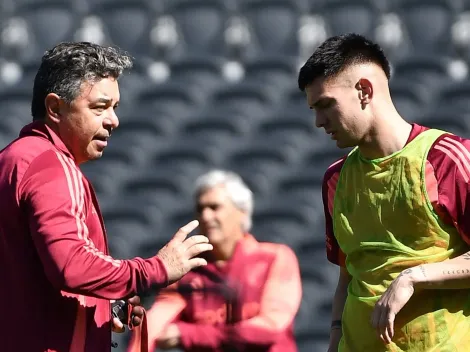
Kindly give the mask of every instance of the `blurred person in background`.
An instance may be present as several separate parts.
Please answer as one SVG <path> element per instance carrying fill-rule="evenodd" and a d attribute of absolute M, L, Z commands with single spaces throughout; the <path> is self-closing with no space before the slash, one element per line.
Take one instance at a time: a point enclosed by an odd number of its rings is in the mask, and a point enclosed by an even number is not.
<path fill-rule="evenodd" d="M 333 300 L 332 319 L 329 351 L 408 351 L 413 352 L 438 351 L 468 351 L 470 345 L 470 208 L 467 203 L 470 199 L 470 140 L 442 131 L 406 122 L 395 108 L 389 91 L 390 65 L 380 46 L 359 35 L 348 34 L 329 38 L 320 45 L 300 70 L 298 80 L 299 89 L 305 92 L 309 107 L 315 111 L 316 126 L 325 130 L 340 148 L 353 148 L 346 156 L 332 164 L 325 173 L 323 184 L 323 198 L 326 221 L 327 256 L 330 261 L 340 267 L 339 281 Z"/>
<path fill-rule="evenodd" d="M 255 351 L 288 352 L 297 351 L 293 328 L 294 319 L 299 309 L 302 293 L 299 265 L 295 254 L 287 245 L 258 242 L 250 232 L 253 208 L 253 194 L 237 174 L 220 170 L 212 170 L 195 181 L 195 204 L 202 233 L 206 235 L 213 246 L 213 251 L 203 254 L 209 264 L 203 268 L 197 268 L 171 287 L 160 292 L 148 313 L 149 351 L 178 347 L 186 351 Z M 133 334 L 128 352 L 139 351 Z"/>
<path fill-rule="evenodd" d="M 88 42 L 61 43 L 45 53 L 34 81 L 32 108 L 33 122 L 22 129 L 18 138 L 0 152 L 0 299 L 4 304 L 3 313 L 7 320 L 0 332 L 1 351 L 109 352 L 111 348 L 111 331 L 122 332 L 125 324 L 140 325 L 144 316 L 137 294 L 153 287 L 165 287 L 179 279 L 191 269 L 206 264 L 205 259 L 195 257 L 212 247 L 205 236 L 186 237 L 199 223 L 194 221 L 181 228 L 170 242 L 152 258 L 144 259 L 119 260 L 109 256 L 106 234 L 97 199 L 91 185 L 79 169 L 81 163 L 100 158 L 114 129 L 119 126 L 115 111 L 120 99 L 117 80 L 124 70 L 132 67 L 131 57 L 115 48 L 103 47 Z M 111 318 L 110 300 L 128 299 L 131 318 L 124 322 Z"/>

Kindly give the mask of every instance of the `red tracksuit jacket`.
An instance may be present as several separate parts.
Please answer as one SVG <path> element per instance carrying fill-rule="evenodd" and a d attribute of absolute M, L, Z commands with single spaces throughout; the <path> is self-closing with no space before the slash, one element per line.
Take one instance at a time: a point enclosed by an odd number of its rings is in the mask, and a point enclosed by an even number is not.
<path fill-rule="evenodd" d="M 42 122 L 35 122 L 24 127 L 18 138 L 0 152 L 0 300 L 2 307 L 3 324 L 0 330 L 0 351 L 5 352 L 41 352 L 45 351 L 66 352 L 109 352 L 111 348 L 110 300 L 127 297 L 155 286 L 167 286 L 167 274 L 162 262 L 156 257 L 148 259 L 117 260 L 108 255 L 106 233 L 96 197 L 90 184 L 78 168 L 69 152 L 58 136 Z"/>
<path fill-rule="evenodd" d="M 257 242 L 252 235 L 248 234 L 239 241 L 231 258 L 221 267 L 211 262 L 205 267 L 195 269 L 169 288 L 162 291 L 147 315 L 149 351 L 153 351 L 158 345 L 158 340 L 169 323 L 176 323 L 181 333 L 181 346 L 184 351 L 199 352 L 211 352 L 234 351 L 293 352 L 297 351 L 293 328 L 294 320 L 300 306 L 302 295 L 302 286 L 298 260 L 294 252 L 288 247 L 282 244 Z M 133 335 L 127 352 L 138 352 L 140 348 Z"/>

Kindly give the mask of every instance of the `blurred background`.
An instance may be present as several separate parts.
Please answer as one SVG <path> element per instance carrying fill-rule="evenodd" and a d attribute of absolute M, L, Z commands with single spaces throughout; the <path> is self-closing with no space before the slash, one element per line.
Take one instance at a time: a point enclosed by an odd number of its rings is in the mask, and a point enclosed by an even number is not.
<path fill-rule="evenodd" d="M 286 243 L 297 253 L 301 265 L 304 295 L 301 308 L 296 320 L 296 335 L 300 351 L 326 351 L 329 333 L 331 300 L 336 285 L 337 269 L 326 261 L 321 183 L 326 167 L 343 154 L 328 137 L 314 127 L 314 117 L 297 85 L 297 71 L 318 45 L 329 36 L 350 32 L 363 34 L 381 44 L 392 63 L 391 91 L 398 109 L 405 119 L 470 137 L 470 85 L 467 79 L 470 60 L 470 0 L 60 0 L 0 0 L 0 149 L 17 136 L 21 127 L 31 121 L 30 102 L 34 77 L 43 52 L 62 41 L 81 40 L 118 45 L 135 57 L 135 68 L 121 79 L 120 127 L 114 134 L 102 160 L 83 165 L 83 170 L 95 186 L 104 215 L 112 256 L 120 258 L 154 255 L 179 227 L 193 218 L 192 186 L 196 177 L 214 167 L 229 169 L 240 173 L 256 195 L 253 233 L 259 240 Z M 116 352 L 125 350 L 127 334 L 113 336 L 119 344 Z"/>

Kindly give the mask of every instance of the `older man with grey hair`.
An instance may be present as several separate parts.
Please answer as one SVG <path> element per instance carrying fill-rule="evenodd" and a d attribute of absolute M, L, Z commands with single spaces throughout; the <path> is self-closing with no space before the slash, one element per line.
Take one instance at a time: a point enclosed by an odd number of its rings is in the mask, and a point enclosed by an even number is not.
<path fill-rule="evenodd" d="M 122 332 L 125 324 L 143 327 L 144 311 L 139 307 L 140 299 L 136 295 L 156 287 L 160 288 L 176 281 L 194 267 L 207 264 L 203 258 L 192 258 L 212 247 L 205 236 L 185 237 L 199 225 L 194 221 L 181 228 L 167 245 L 150 258 L 117 259 L 110 256 L 107 245 L 107 235 L 97 199 L 91 184 L 83 175 L 79 166 L 88 161 L 98 159 L 102 156 L 112 133 L 119 125 L 116 109 L 120 100 L 118 80 L 123 71 L 132 68 L 132 59 L 128 54 L 114 47 L 105 47 L 85 42 L 60 43 L 44 54 L 34 81 L 31 109 L 33 121 L 22 129 L 18 137 L 0 152 L 0 301 L 4 303 L 2 311 L 9 321 L 2 327 L 1 351 L 109 352 L 111 348 L 111 331 Z M 119 319 L 112 319 L 110 300 L 127 299 L 130 318 L 124 322 Z"/>
<path fill-rule="evenodd" d="M 258 242 L 250 232 L 254 205 L 253 194 L 238 174 L 229 171 L 213 170 L 201 176 L 195 181 L 194 200 L 201 231 L 213 246 L 213 251 L 203 254 L 209 265 L 193 270 L 171 288 L 162 290 L 148 314 L 149 351 L 179 347 L 186 351 L 238 351 L 253 350 L 293 352 L 297 350 L 293 334 L 293 322 L 299 308 L 302 294 L 299 266 L 296 254 L 284 244 Z M 129 352 L 140 351 L 134 336 L 129 347 Z"/>

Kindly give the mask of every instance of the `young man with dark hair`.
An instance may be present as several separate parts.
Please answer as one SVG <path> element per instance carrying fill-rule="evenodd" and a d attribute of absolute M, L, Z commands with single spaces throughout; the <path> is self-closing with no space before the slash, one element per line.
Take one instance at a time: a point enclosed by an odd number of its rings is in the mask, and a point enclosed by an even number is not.
<path fill-rule="evenodd" d="M 32 106 L 33 122 L 23 128 L 18 138 L 0 152 L 0 301 L 4 303 L 2 312 L 6 319 L 0 337 L 1 351 L 56 352 L 109 352 L 111 348 L 111 330 L 122 332 L 123 324 L 117 319 L 111 319 L 110 301 L 127 298 L 153 287 L 164 287 L 178 280 L 192 269 L 208 263 L 199 254 L 212 248 L 205 236 L 186 237 L 199 223 L 194 221 L 181 228 L 170 242 L 153 257 L 146 259 L 117 260 L 108 254 L 106 233 L 96 196 L 91 185 L 78 168 L 81 163 L 101 157 L 113 130 L 119 126 L 115 111 L 120 99 L 117 80 L 125 69 L 131 68 L 132 62 L 128 55 L 114 48 L 108 48 L 89 43 L 61 43 L 45 53 L 35 79 Z M 143 316 L 142 307 L 132 307 L 130 323 L 139 325 Z M 128 300 L 131 306 L 140 304 L 137 296 Z"/>
<path fill-rule="evenodd" d="M 330 38 L 320 45 L 299 72 L 298 82 L 300 90 L 305 91 L 308 104 L 316 113 L 316 127 L 325 129 L 339 148 L 353 147 L 352 151 L 329 167 L 323 180 L 323 198 L 326 221 L 327 256 L 331 262 L 340 266 L 339 280 L 333 301 L 330 351 L 460 351 L 467 350 L 470 345 L 470 206 L 470 186 L 470 141 L 446 132 L 408 123 L 399 114 L 393 104 L 388 85 L 390 74 L 389 64 L 381 48 L 376 44 L 359 35 L 348 34 Z"/>

